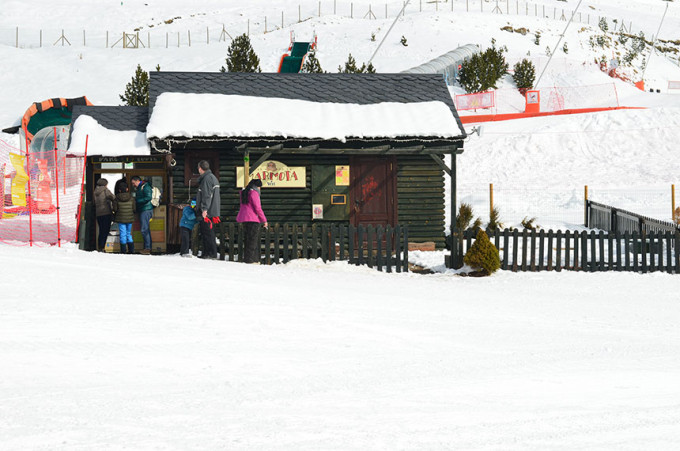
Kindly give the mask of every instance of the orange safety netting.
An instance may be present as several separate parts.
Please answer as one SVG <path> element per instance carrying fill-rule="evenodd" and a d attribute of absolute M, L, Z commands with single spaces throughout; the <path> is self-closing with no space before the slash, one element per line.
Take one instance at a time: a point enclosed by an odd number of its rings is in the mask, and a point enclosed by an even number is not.
<path fill-rule="evenodd" d="M 33 154 L 27 153 L 0 140 L 0 242 L 18 245 L 30 245 L 39 243 L 58 244 L 75 241 L 77 234 L 85 157 L 68 156 L 64 150 L 43 151 Z"/>

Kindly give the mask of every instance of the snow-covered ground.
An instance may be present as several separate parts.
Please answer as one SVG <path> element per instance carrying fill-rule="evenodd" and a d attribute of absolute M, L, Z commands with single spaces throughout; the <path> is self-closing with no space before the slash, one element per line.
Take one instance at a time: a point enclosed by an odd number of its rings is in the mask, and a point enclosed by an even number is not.
<path fill-rule="evenodd" d="M 680 315 L 677 277 L 663 274 L 498 273 L 485 279 L 459 277 L 444 271 L 443 252 L 411 252 L 412 261 L 440 272 L 434 275 L 386 274 L 337 262 L 301 261 L 270 267 L 179 258 L 109 255 L 76 251 L 74 244 L 61 248 L 0 246 L 0 446 L 1 450 L 186 449 L 519 449 L 676 449 L 680 444 Z M 275 71 L 293 29 L 299 41 L 318 34 L 320 63 L 332 72 L 352 53 L 360 64 L 369 60 L 403 2 L 388 2 L 389 19 L 384 19 L 384 3 L 355 0 L 352 20 L 347 2 L 321 1 L 322 15 L 316 18 L 318 1 L 155 0 L 47 1 L 4 0 L 0 9 L 0 127 L 14 126 L 33 101 L 86 95 L 95 105 L 116 105 L 138 62 L 145 70 L 216 71 L 224 64 L 228 42 L 217 42 L 223 25 L 234 36 L 247 30 L 265 71 Z M 679 184 L 680 95 L 668 91 L 666 82 L 680 79 L 680 68 L 662 56 L 653 54 L 644 76 L 648 86 L 663 92 L 644 93 L 597 70 L 592 61 L 614 51 L 592 51 L 587 42 L 597 31 L 594 16 L 617 18 L 649 38 L 655 34 L 665 7 L 669 6 L 660 38 L 680 40 L 680 3 L 657 0 L 583 0 L 581 13 L 592 15 L 590 27 L 577 22 L 567 31 L 568 55 L 559 49 L 539 86 L 574 88 L 614 84 L 619 105 L 647 108 L 483 124 L 481 136 L 472 133 L 458 162 L 458 196 L 486 220 L 490 182 L 503 219 L 509 226 L 534 215 L 542 227 L 579 227 L 585 184 L 593 198 L 666 220 L 670 214 L 670 184 Z M 495 2 L 459 1 L 449 2 L 412 2 L 373 61 L 379 72 L 400 72 L 467 43 L 507 45 L 510 62 L 530 56 L 541 69 L 567 22 L 513 14 L 490 14 Z M 137 29 L 154 34 L 151 49 L 105 48 L 104 39 Z M 535 8 L 573 9 L 578 1 L 537 0 Z M 165 32 L 174 39 L 180 32 L 182 46 L 165 48 Z M 529 28 L 527 36 L 500 30 L 507 25 Z M 52 46 L 63 30 L 74 45 Z M 377 20 L 361 19 L 371 3 Z M 639 59 L 629 75 L 640 78 L 642 67 Z M 19 145 L 14 135 L 0 134 L 0 139 Z M 540 46 L 533 43 L 535 30 L 542 33 Z M 279 31 L 281 11 L 285 11 L 285 27 Z M 501 11 L 516 3 L 500 0 Z M 34 45 L 42 29 L 44 46 Z M 513 88 L 509 76 L 500 88 Z M 21 45 L 14 47 L 17 26 Z M 298 3 L 304 21 L 297 23 Z M 202 40 L 208 27 L 211 43 Z M 263 34 L 266 15 L 270 32 Z"/>
<path fill-rule="evenodd" d="M 444 275 L 386 274 L 337 262 L 299 261 L 271 267 L 180 258 L 108 255 L 65 249 L 0 247 L 2 301 L 0 319 L 0 440 L 3 450 L 160 449 L 187 450 L 226 449 L 318 450 L 415 449 L 587 449 L 644 450 L 673 449 L 680 444 L 680 340 L 677 277 L 662 274 L 502 273 L 482 280 Z"/>

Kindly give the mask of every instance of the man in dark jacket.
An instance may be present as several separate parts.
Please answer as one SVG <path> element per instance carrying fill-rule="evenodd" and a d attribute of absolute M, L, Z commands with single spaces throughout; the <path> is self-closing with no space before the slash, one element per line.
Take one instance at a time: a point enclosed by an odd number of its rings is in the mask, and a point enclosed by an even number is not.
<path fill-rule="evenodd" d="M 153 206 L 151 203 L 152 195 L 152 191 L 151 187 L 147 181 L 142 181 L 140 177 L 134 175 L 131 180 L 133 185 L 136 189 L 135 201 L 136 203 L 136 210 L 139 215 L 141 232 L 143 239 L 144 249 L 139 252 L 147 255 L 151 253 L 151 236 L 149 224 L 153 214 Z"/>
<path fill-rule="evenodd" d="M 197 218 L 200 224 L 200 228 L 203 244 L 203 251 L 202 258 L 214 259 L 217 258 L 217 249 L 214 230 L 214 225 L 220 222 L 219 218 L 220 212 L 220 191 L 219 182 L 210 169 L 209 163 L 205 160 L 198 162 L 198 171 L 200 175 L 198 181 L 199 186 L 196 198 L 196 203 L 198 211 Z"/>

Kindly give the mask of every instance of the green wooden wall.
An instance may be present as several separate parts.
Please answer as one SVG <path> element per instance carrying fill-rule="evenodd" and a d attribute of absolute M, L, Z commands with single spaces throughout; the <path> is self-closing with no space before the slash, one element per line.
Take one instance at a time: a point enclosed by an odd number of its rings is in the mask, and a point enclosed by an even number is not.
<path fill-rule="evenodd" d="M 409 238 L 410 242 L 434 241 L 439 249 L 445 246 L 444 225 L 444 173 L 428 155 L 419 156 L 397 157 L 398 223 L 409 226 Z M 289 166 L 306 166 L 306 188 L 268 189 L 263 190 L 262 203 L 263 209 L 270 223 L 283 223 L 312 224 L 311 215 L 312 195 L 311 190 L 312 164 L 329 165 L 349 165 L 349 156 L 335 155 L 291 155 L 279 156 L 273 155 L 271 159 L 278 160 Z M 222 217 L 222 221 L 234 221 L 238 212 L 238 196 L 239 190 L 236 186 L 236 174 L 235 167 L 243 164 L 242 156 L 234 150 L 233 152 L 220 151 L 220 165 L 219 169 Z M 172 169 L 173 179 L 174 202 L 182 203 L 195 194 L 195 187 L 190 190 L 184 183 L 184 151 L 175 151 L 176 166 Z M 251 165 L 257 157 L 251 156 Z"/>

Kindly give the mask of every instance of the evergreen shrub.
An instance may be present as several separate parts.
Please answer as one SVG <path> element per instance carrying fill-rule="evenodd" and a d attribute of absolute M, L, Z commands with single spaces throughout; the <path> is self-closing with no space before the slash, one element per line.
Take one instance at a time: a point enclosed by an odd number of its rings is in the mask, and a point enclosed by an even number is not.
<path fill-rule="evenodd" d="M 464 263 L 474 269 L 483 271 L 488 275 L 492 274 L 500 268 L 500 260 L 499 251 L 489 239 L 488 235 L 484 231 L 480 229 L 477 234 L 475 241 L 464 257 Z"/>
<path fill-rule="evenodd" d="M 462 87 L 469 93 L 473 93 L 485 91 L 492 88 L 496 89 L 498 81 L 508 72 L 508 65 L 505 59 L 504 53 L 505 49 L 497 48 L 493 45 L 481 53 L 476 53 L 471 57 L 462 63 L 459 75 L 459 81 Z"/>

